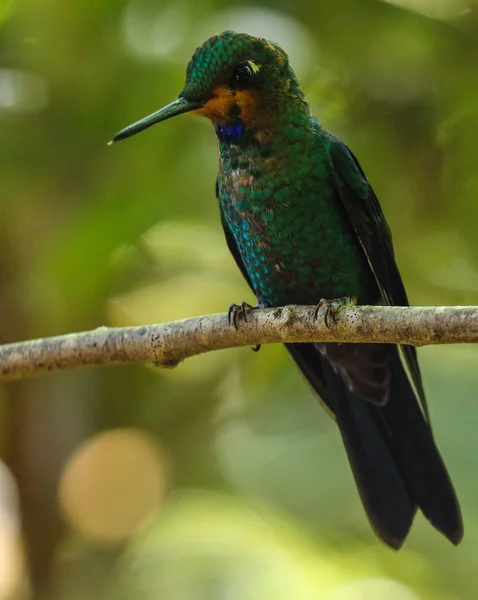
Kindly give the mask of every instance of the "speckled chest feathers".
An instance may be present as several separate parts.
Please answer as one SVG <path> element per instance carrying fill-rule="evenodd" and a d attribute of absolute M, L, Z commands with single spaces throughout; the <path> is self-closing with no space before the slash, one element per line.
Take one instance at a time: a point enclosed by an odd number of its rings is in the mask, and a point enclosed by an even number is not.
<path fill-rule="evenodd" d="M 274 131 L 261 133 L 255 136 L 246 132 L 240 136 L 219 137 L 220 157 L 219 161 L 218 194 L 223 217 L 233 235 L 252 286 L 261 305 L 272 305 L 286 303 L 316 303 L 323 297 L 359 296 L 363 285 L 369 280 L 366 262 L 341 206 L 334 196 L 333 171 L 331 162 L 329 137 L 314 118 L 306 111 L 292 120 L 287 119 Z"/>

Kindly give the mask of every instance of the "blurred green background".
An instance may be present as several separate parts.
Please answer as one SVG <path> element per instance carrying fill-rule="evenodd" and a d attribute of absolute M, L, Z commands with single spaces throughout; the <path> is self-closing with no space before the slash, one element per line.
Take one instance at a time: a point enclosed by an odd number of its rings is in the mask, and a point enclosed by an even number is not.
<path fill-rule="evenodd" d="M 0 0 L 0 339 L 1 343 L 109 325 L 150 323 L 225 310 L 232 301 L 253 300 L 224 244 L 214 193 L 217 147 L 211 125 L 197 117 L 183 116 L 110 148 L 105 144 L 118 129 L 173 100 L 182 88 L 186 64 L 197 45 L 213 34 L 229 28 L 274 39 L 286 49 L 319 120 L 351 146 L 371 179 L 393 231 L 397 257 L 413 304 L 478 304 L 478 4 L 477 0 L 277 0 L 246 3 L 215 0 L 69 0 Z M 419 351 L 436 434 L 462 501 L 466 530 L 464 542 L 454 549 L 419 515 L 403 551 L 390 552 L 374 537 L 363 513 L 334 423 L 321 409 L 281 347 L 268 346 L 257 355 L 246 349 L 220 352 L 192 359 L 170 373 L 143 366 L 85 369 L 5 385 L 0 389 L 3 460 L 0 470 L 0 600 L 17 598 L 187 600 L 444 600 L 477 598 L 478 490 L 477 424 L 478 348 L 467 346 L 425 348 Z"/>

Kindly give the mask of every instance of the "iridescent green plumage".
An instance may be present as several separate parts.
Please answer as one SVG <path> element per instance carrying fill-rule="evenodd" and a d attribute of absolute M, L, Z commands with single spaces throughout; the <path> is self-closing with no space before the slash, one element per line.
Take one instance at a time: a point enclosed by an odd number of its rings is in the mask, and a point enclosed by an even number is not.
<path fill-rule="evenodd" d="M 303 123 L 298 122 L 293 130 L 293 142 L 285 127 L 278 144 L 274 136 L 265 139 L 260 147 L 224 142 L 220 144 L 220 165 L 218 181 L 218 194 L 225 223 L 231 231 L 255 293 L 261 305 L 280 305 L 293 302 L 314 305 L 321 297 L 334 298 L 348 295 L 358 297 L 369 273 L 368 264 L 351 228 L 346 226 L 346 215 L 340 205 L 335 204 L 330 169 L 332 138 L 324 134 L 317 122 L 304 115 Z"/>
<path fill-rule="evenodd" d="M 409 305 L 394 257 L 390 232 L 373 191 L 356 158 L 344 144 L 325 130 L 311 114 L 285 53 L 274 43 L 244 34 L 226 32 L 207 41 L 197 50 L 187 68 L 186 85 L 176 102 L 120 132 L 115 140 L 130 136 L 148 126 L 182 112 L 191 111 L 211 118 L 219 141 L 219 172 L 216 188 L 227 243 L 239 267 L 262 307 L 289 303 L 316 304 L 323 298 L 354 297 L 359 303 Z M 417 507 L 454 544 L 461 540 L 463 529 L 458 501 L 428 424 L 424 393 L 415 350 L 409 346 L 401 348 L 411 379 L 407 377 L 397 346 L 364 344 L 289 344 L 288 351 L 337 421 L 365 510 L 376 533 L 392 547 L 399 548 L 408 534 Z"/>

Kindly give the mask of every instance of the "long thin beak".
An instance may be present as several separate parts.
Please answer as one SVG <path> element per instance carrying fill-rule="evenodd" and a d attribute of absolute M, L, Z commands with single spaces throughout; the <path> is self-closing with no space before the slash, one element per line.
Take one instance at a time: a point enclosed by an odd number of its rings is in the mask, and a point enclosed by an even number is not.
<path fill-rule="evenodd" d="M 146 129 L 159 122 L 164 121 L 175 116 L 200 108 L 204 104 L 200 102 L 192 102 L 180 97 L 178 99 L 169 104 L 148 116 L 147 116 L 119 131 L 108 144 L 109 145 L 113 143 L 130 137 Z"/>

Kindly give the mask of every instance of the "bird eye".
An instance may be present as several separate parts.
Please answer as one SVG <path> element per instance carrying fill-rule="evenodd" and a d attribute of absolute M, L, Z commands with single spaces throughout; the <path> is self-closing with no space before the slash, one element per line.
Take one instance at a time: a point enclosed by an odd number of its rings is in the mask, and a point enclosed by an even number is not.
<path fill-rule="evenodd" d="M 236 67 L 233 73 L 232 82 L 232 87 L 236 89 L 244 89 L 250 86 L 255 78 L 255 74 L 251 66 L 247 64 L 242 64 Z"/>

